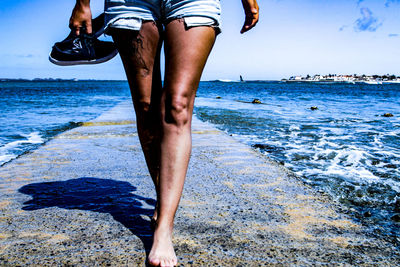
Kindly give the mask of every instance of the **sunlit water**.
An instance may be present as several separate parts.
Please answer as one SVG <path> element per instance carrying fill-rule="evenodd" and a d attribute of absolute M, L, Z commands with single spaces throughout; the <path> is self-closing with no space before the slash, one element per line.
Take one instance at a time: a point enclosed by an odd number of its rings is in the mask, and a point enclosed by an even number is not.
<path fill-rule="evenodd" d="M 400 211 L 400 85 L 318 84 L 263 82 L 230 83 L 226 82 L 203 83 L 198 93 L 195 112 L 197 116 L 216 125 L 241 141 L 258 149 L 269 157 L 283 164 L 298 175 L 301 179 L 315 188 L 328 193 L 334 198 L 348 205 L 356 210 L 356 216 L 365 223 L 373 227 L 383 229 L 393 236 L 399 236 L 400 227 L 397 222 Z M 392 113 L 394 117 L 383 117 L 384 113 Z M 250 103 L 255 99 L 259 99 L 262 104 Z M 313 111 L 311 107 L 318 107 Z"/>
<path fill-rule="evenodd" d="M 84 122 L 94 118 L 114 106 L 121 101 L 130 98 L 128 87 L 125 82 L 101 82 L 90 81 L 86 82 L 0 82 L 0 123 L 2 126 L 0 129 L 0 164 L 3 164 L 28 151 L 36 148 L 47 141 L 52 137 L 59 133 L 79 125 L 80 122 Z"/>

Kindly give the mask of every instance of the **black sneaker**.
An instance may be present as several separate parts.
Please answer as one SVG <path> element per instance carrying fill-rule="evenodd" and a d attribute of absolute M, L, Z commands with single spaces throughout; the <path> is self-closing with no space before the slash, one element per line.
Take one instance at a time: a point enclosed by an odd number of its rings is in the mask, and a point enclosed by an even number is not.
<path fill-rule="evenodd" d="M 93 29 L 93 34 L 91 35 L 85 33 L 85 28 L 81 29 L 82 33 L 78 36 L 71 32 L 65 40 L 55 43 L 49 56 L 50 62 L 62 66 L 90 64 L 97 64 L 105 62 L 113 58 L 118 52 L 113 42 L 100 41 L 96 38 L 103 33 L 104 15 L 101 15 L 92 21 Z"/>

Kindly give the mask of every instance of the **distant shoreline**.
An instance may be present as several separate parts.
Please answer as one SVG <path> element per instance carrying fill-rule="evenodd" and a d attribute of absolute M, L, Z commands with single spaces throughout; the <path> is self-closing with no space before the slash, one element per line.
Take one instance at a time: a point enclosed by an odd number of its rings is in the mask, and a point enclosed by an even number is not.
<path fill-rule="evenodd" d="M 321 75 L 317 74 L 313 76 L 307 75 L 306 77 L 298 76 L 292 76 L 288 79 L 282 79 L 281 82 L 305 82 L 328 83 L 347 83 L 354 84 L 358 83 L 365 84 L 372 84 L 376 85 L 381 84 L 400 84 L 400 76 L 392 75 L 389 74 L 385 75 L 359 75 L 355 74 L 351 75 L 339 75 L 335 74 Z"/>
<path fill-rule="evenodd" d="M 279 82 L 288 83 L 306 83 L 325 84 L 366 84 L 375 85 L 394 84 L 400 84 L 400 81 L 351 81 L 353 82 L 347 81 L 322 81 L 304 80 L 300 81 L 290 80 L 282 80 Z"/>
<path fill-rule="evenodd" d="M 123 82 L 127 80 L 108 80 L 88 79 L 71 79 L 51 78 L 36 78 L 32 79 L 16 78 L 0 78 L 0 82 L 94 82 L 98 81 L 105 82 Z"/>
<path fill-rule="evenodd" d="M 246 80 L 242 81 L 238 80 L 218 79 L 214 80 L 203 80 L 200 82 L 210 82 L 233 83 L 288 83 L 302 83 L 325 84 L 366 84 L 375 85 L 396 84 L 400 84 L 400 79 L 392 80 L 330 80 L 326 80 L 322 79 L 318 80 L 310 79 L 302 78 L 304 79 L 292 79 L 270 80 Z M 32 79 L 12 78 L 0 78 L 0 83 L 3 82 L 127 82 L 127 80 L 110 80 L 88 79 L 72 79 L 50 78 L 36 78 Z"/>

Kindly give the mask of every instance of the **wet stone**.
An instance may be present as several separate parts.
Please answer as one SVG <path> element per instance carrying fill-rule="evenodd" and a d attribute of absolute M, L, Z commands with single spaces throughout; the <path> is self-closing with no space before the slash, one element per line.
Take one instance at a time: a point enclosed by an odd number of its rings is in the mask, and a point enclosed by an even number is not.
<path fill-rule="evenodd" d="M 393 215 L 391 218 L 392 220 L 396 222 L 400 222 L 400 214 L 395 214 L 397 215 Z"/>

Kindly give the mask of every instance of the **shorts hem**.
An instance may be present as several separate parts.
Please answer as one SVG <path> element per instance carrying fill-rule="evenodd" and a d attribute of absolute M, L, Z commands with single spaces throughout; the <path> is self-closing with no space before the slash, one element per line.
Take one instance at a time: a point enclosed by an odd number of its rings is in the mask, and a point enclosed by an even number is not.
<path fill-rule="evenodd" d="M 140 31 L 141 27 L 142 27 L 143 21 L 154 21 L 153 19 L 149 20 L 146 20 L 141 18 L 129 16 L 125 17 L 126 16 L 121 16 L 110 19 L 107 23 L 104 29 L 104 33 L 106 34 L 108 33 L 110 29 L 123 29 L 135 31 Z M 121 19 L 127 19 L 125 20 L 133 19 L 139 21 L 138 25 L 137 26 L 123 25 L 119 25 L 115 23 L 119 20 Z"/>
<path fill-rule="evenodd" d="M 174 17 L 169 18 L 162 24 L 166 25 L 174 20 L 180 19 L 184 19 L 185 28 L 188 29 L 196 27 L 211 27 L 215 30 L 217 35 L 222 32 L 219 21 L 211 16 L 201 15 L 179 15 Z M 135 31 L 140 31 L 140 30 L 144 22 L 149 21 L 158 22 L 153 18 L 143 18 L 131 16 L 118 16 L 109 20 L 106 24 L 104 31 L 106 35 L 112 29 L 123 29 Z M 196 24 L 196 23 L 192 24 L 186 22 L 185 18 L 189 18 L 190 17 L 200 17 L 207 18 L 213 21 L 213 23 L 203 23 L 205 24 L 200 23 Z M 121 19 L 129 20 L 130 19 L 138 21 L 138 24 L 134 26 L 126 25 L 119 25 L 115 23 Z"/>
<path fill-rule="evenodd" d="M 184 19 L 188 17 L 201 17 L 208 18 L 214 21 L 213 22 L 212 24 L 202 24 L 190 25 L 185 22 L 185 24 L 188 29 L 190 28 L 202 26 L 206 26 L 214 28 L 214 29 L 216 32 L 218 34 L 222 32 L 220 25 L 220 22 L 213 17 L 204 15 L 190 15 L 186 16 L 182 16 L 183 18 Z"/>

